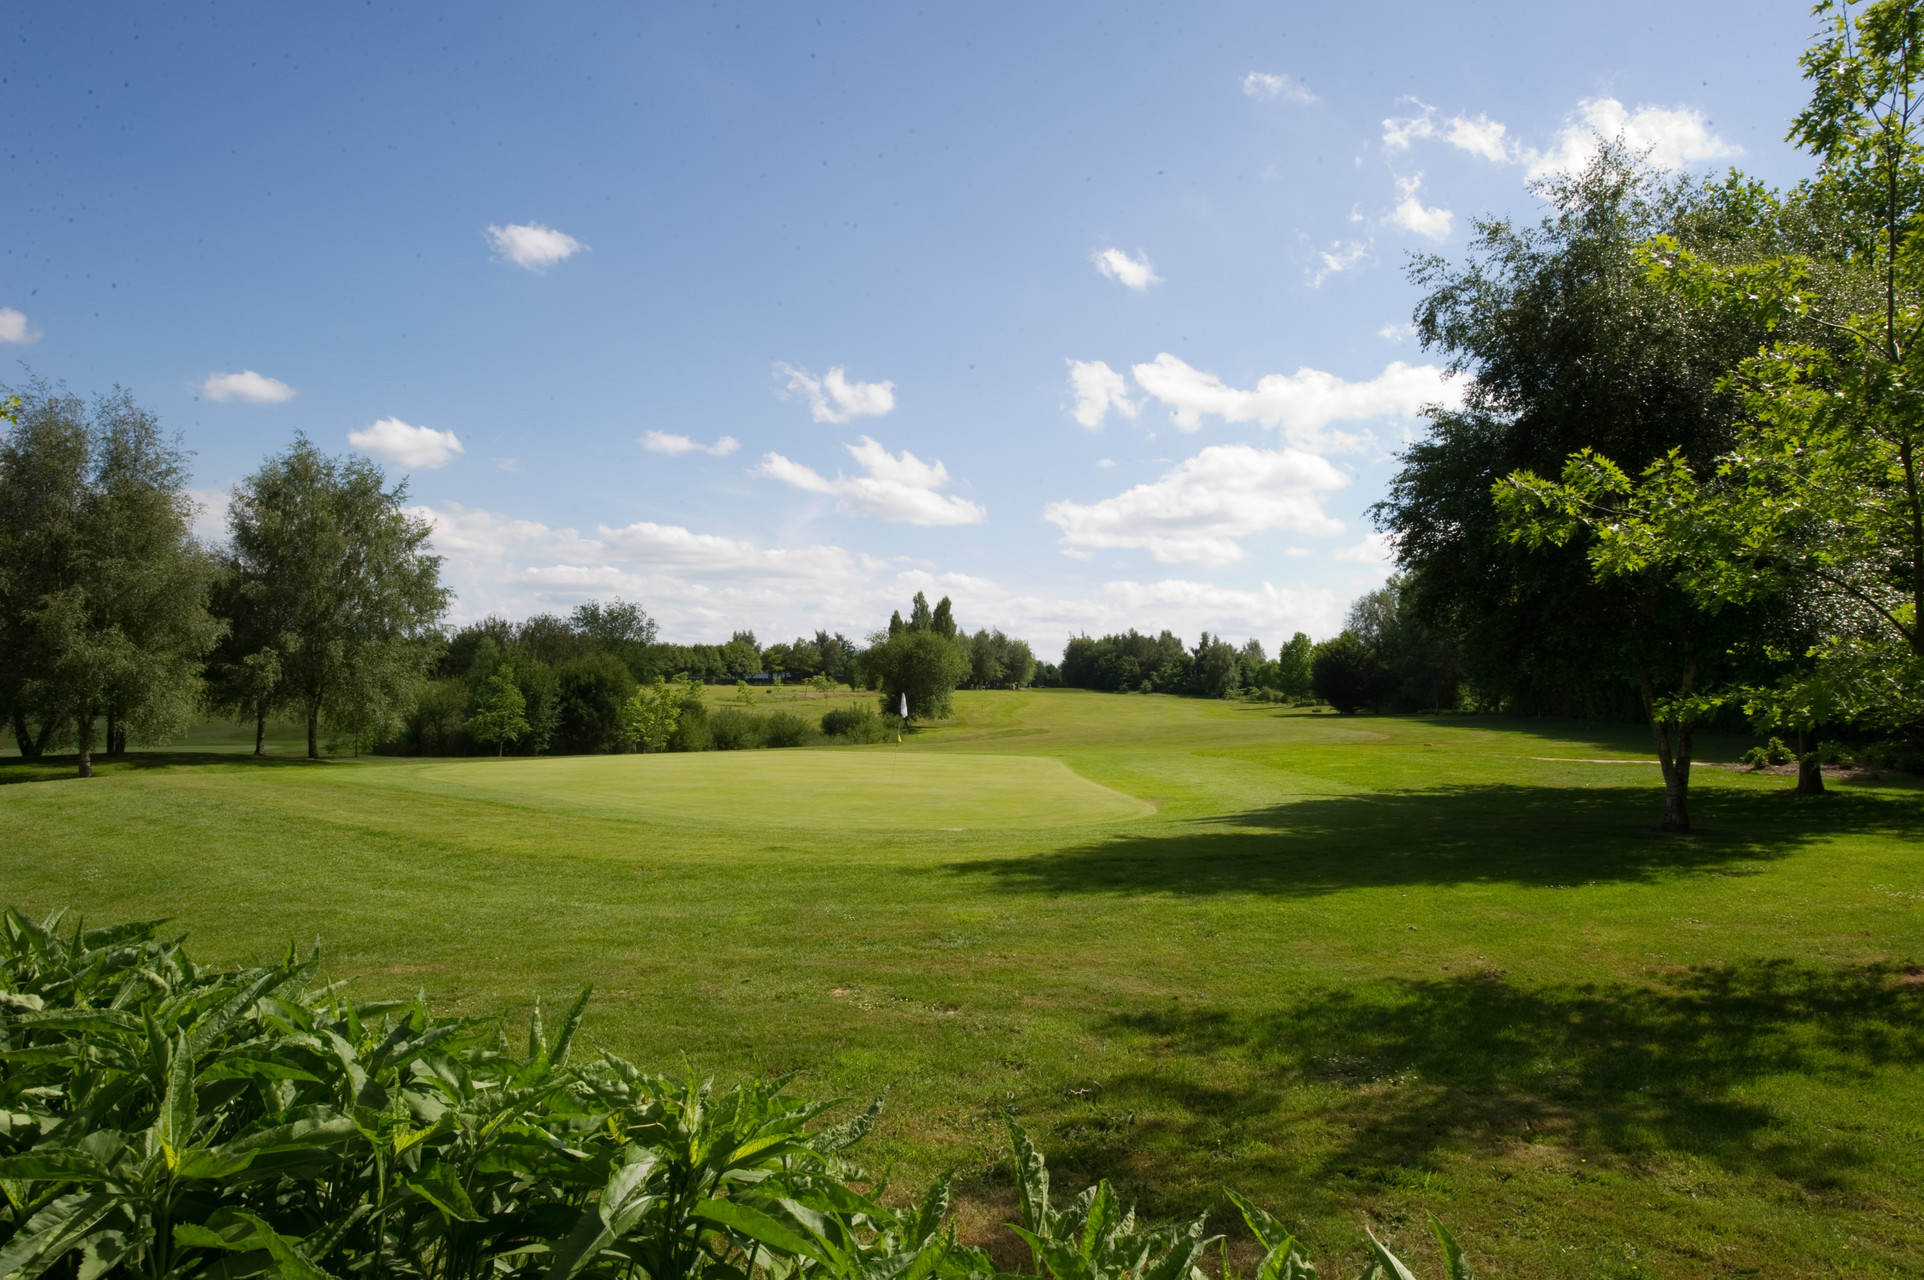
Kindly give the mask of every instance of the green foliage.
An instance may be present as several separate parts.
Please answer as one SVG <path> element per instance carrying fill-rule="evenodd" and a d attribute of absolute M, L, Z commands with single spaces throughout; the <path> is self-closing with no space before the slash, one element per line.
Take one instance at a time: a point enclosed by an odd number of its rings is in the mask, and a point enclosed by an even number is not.
<path fill-rule="evenodd" d="M 563 750 L 590 753 L 616 751 L 624 747 L 623 710 L 636 693 L 636 683 L 625 664 L 611 654 L 597 653 L 565 662 L 555 672 L 557 709 L 556 742 Z"/>
<path fill-rule="evenodd" d="M 201 661 L 220 633 L 206 606 L 214 567 L 190 536 L 195 505 L 187 493 L 186 457 L 162 435 L 157 419 L 121 390 L 88 405 L 37 381 L 12 396 L 12 425 L 0 442 L 0 711 L 10 719 L 23 755 L 33 757 L 68 734 L 79 750 L 81 776 L 91 774 L 90 756 L 104 718 L 108 750 L 119 751 L 127 735 L 156 740 L 182 728 L 201 700 Z"/>
<path fill-rule="evenodd" d="M 440 756 L 460 754 L 466 749 L 465 712 L 470 697 L 466 682 L 450 678 L 430 681 L 423 687 L 405 722 L 400 747 L 407 754 Z"/>
<path fill-rule="evenodd" d="M 1379 673 L 1370 700 L 1393 710 L 1447 711 L 1456 706 L 1460 673 L 1451 637 L 1428 621 L 1416 606 L 1407 576 L 1393 574 L 1384 586 L 1353 601 L 1345 619 L 1345 630 L 1354 634 L 1375 660 Z"/>
<path fill-rule="evenodd" d="M 427 552 L 430 525 L 407 512 L 405 482 L 388 489 L 382 469 L 365 458 L 332 459 L 303 438 L 234 487 L 229 512 L 232 588 L 237 627 L 252 635 L 281 637 L 277 646 L 282 684 L 274 701 L 298 707 L 307 720 L 310 756 L 318 756 L 321 717 L 359 738 L 398 728 L 441 644 L 436 626 L 449 598 L 439 579 L 440 558 Z"/>
<path fill-rule="evenodd" d="M 1670 234 L 1709 253 L 1779 234 L 1773 202 L 1748 182 L 1705 184 L 1660 175 L 1620 145 L 1607 145 L 1586 169 L 1537 188 L 1550 209 L 1535 227 L 1495 219 L 1477 222 L 1466 262 L 1419 259 L 1411 278 L 1427 292 L 1414 317 L 1422 339 L 1471 375 L 1462 405 L 1433 412 L 1427 432 L 1406 450 L 1387 498 L 1373 509 L 1379 526 L 1392 534 L 1412 615 L 1444 636 L 1479 702 L 1541 713 L 1628 718 L 1640 707 L 1640 668 L 1659 689 L 1679 684 L 1693 657 L 1702 666 L 1728 650 L 1731 640 L 1671 581 L 1600 581 L 1591 571 L 1582 545 L 1515 542 L 1491 498 L 1492 485 L 1520 470 L 1555 476 L 1571 453 L 1587 448 L 1635 471 L 1676 449 L 1691 460 L 1708 460 L 1729 446 L 1739 405 L 1724 379 L 1766 336 L 1762 322 L 1666 291 L 1650 280 L 1638 251 L 1654 235 Z"/>
<path fill-rule="evenodd" d="M 510 671 L 498 668 L 489 679 L 476 708 L 467 718 L 466 727 L 469 734 L 483 744 L 493 742 L 497 747 L 497 755 L 505 754 L 506 743 L 519 740 L 529 733 L 531 726 L 526 714 L 527 704 Z"/>
<path fill-rule="evenodd" d="M 717 1095 L 708 1084 L 649 1074 L 610 1053 L 578 1067 L 570 1061 L 589 993 L 573 1002 L 551 1039 L 537 1011 L 518 1054 L 499 1029 L 477 1020 L 433 1018 L 420 1003 L 357 1003 L 316 982 L 317 955 L 232 972 L 199 968 L 151 922 L 93 931 L 9 913 L 0 922 L 0 1029 L 8 1062 L 0 1084 L 1 1274 L 20 1280 L 52 1274 L 219 1277 L 272 1273 L 309 1280 L 354 1274 L 452 1277 L 740 1276 L 758 1267 L 823 1276 L 934 1275 L 954 1249 L 944 1184 L 907 1212 L 891 1209 L 852 1184 L 871 1185 L 843 1154 L 871 1128 L 880 1103 L 841 1127 L 807 1128 L 828 1106 L 784 1097 L 782 1081 L 756 1081 Z"/>
<path fill-rule="evenodd" d="M 763 745 L 772 748 L 785 748 L 809 745 L 818 736 L 815 727 L 802 716 L 786 711 L 776 711 L 763 719 L 761 734 Z"/>
<path fill-rule="evenodd" d="M 687 695 L 686 683 L 680 681 L 671 686 L 661 675 L 656 675 L 650 688 L 637 691 L 622 708 L 622 729 L 626 742 L 631 749 L 647 752 L 659 752 L 667 749 L 679 724 L 682 707 Z M 697 686 L 694 695 L 699 698 L 700 692 Z"/>
<path fill-rule="evenodd" d="M 1764 745 L 1750 749 L 1740 757 L 1740 762 L 1755 770 L 1770 766 L 1779 766 L 1791 763 L 1796 759 L 1796 755 L 1779 738 L 1773 737 Z"/>
<path fill-rule="evenodd" d="M 755 749 L 764 745 L 764 720 L 737 707 L 724 707 L 708 717 L 707 730 L 713 749 L 725 751 Z"/>
<path fill-rule="evenodd" d="M 821 718 L 821 729 L 824 734 L 855 744 L 872 744 L 886 741 L 893 735 L 874 708 L 865 704 L 858 704 L 829 711 Z"/>
<path fill-rule="evenodd" d="M 967 642 L 958 638 L 946 596 L 933 611 L 920 591 L 913 599 L 910 621 L 904 622 L 898 613 L 892 616 L 888 631 L 871 636 L 871 646 L 862 656 L 861 665 L 871 687 L 881 690 L 880 705 L 884 713 L 897 712 L 906 696 L 910 719 L 946 719 L 952 712 L 953 691 L 972 673 Z"/>
<path fill-rule="evenodd" d="M 1346 716 L 1375 701 L 1381 689 L 1383 677 L 1382 667 L 1375 654 L 1351 631 L 1346 630 L 1330 640 L 1314 646 L 1311 663 L 1312 688 L 1315 696 Z"/>
<path fill-rule="evenodd" d="M 1025 687 L 1033 679 L 1035 659 L 1027 642 L 1010 638 L 999 630 L 984 629 L 972 635 L 963 631 L 957 637 L 958 644 L 969 660 L 969 671 L 960 684 L 964 687 L 976 689 Z"/>

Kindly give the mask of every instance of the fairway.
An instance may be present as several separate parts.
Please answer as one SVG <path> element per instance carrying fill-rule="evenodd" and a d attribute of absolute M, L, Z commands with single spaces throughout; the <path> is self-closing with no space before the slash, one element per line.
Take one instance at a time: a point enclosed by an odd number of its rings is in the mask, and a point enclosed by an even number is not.
<path fill-rule="evenodd" d="M 732 826 L 904 830 L 1032 829 L 1106 823 L 1142 817 L 1154 812 L 1150 804 L 1082 778 L 1060 760 L 1042 756 L 911 753 L 883 746 L 821 751 L 797 750 L 485 761 L 429 766 L 419 775 L 440 784 L 474 790 L 505 802 L 628 811 L 654 821 Z"/>
<path fill-rule="evenodd" d="M 1106 1175 L 1158 1222 L 1211 1208 L 1211 1230 L 1232 1229 L 1222 1188 L 1245 1191 L 1307 1240 L 1318 1265 L 1354 1274 L 1369 1226 L 1433 1275 L 1424 1215 L 1439 1215 L 1470 1248 L 1481 1275 L 1568 1279 L 1921 1272 L 1924 1218 L 1924 810 L 1915 778 L 1842 781 L 1818 801 L 1787 798 L 1788 779 L 1722 767 L 1749 744 L 1705 737 L 1693 785 L 1696 837 L 1659 835 L 1660 782 L 1651 755 L 1638 727 L 1470 717 L 1338 717 L 1260 704 L 1054 690 L 958 694 L 957 717 L 894 744 L 664 756 L 300 761 L 290 740 L 261 762 L 229 751 L 252 736 L 213 725 L 190 749 L 108 764 L 88 783 L 55 766 L 0 763 L 0 897 L 36 913 L 67 904 L 96 922 L 169 916 L 209 964 L 321 943 L 328 974 L 363 996 L 424 997 L 440 1012 L 521 1017 L 596 987 L 583 1037 L 656 1069 L 717 1075 L 796 1071 L 801 1094 L 862 1100 L 892 1091 L 867 1157 L 906 1187 L 952 1169 L 965 1232 L 985 1240 L 1015 1213 L 1002 1115 L 1013 1110 L 1049 1153 L 1059 1196 Z"/>

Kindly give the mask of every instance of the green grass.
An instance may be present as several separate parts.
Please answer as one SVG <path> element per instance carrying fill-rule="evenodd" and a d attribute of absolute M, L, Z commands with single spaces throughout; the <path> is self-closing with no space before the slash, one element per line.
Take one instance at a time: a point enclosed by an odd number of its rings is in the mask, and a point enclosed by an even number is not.
<path fill-rule="evenodd" d="M 1924 795 L 1907 781 L 1841 784 L 1820 801 L 1786 797 L 1787 779 L 1706 767 L 1696 775 L 1695 838 L 1662 837 L 1656 768 L 1646 740 L 1636 729 L 1483 719 L 1341 719 L 1256 705 L 1053 691 L 959 696 L 959 719 L 893 746 L 636 758 L 306 763 L 223 754 L 252 735 L 108 766 L 89 784 L 48 766 L 0 765 L 0 828 L 0 898 L 37 910 L 68 903 L 99 919 L 172 915 L 202 954 L 233 959 L 321 939 L 333 972 L 370 994 L 424 992 L 441 1009 L 514 1014 L 596 984 L 588 1037 L 654 1065 L 711 1071 L 802 1070 L 804 1092 L 858 1098 L 895 1087 L 876 1146 L 909 1182 L 956 1165 L 972 1231 L 1012 1215 L 1001 1112 L 1017 1110 L 1051 1154 L 1059 1188 L 1107 1174 L 1160 1217 L 1216 1203 L 1225 1184 L 1250 1193 L 1308 1236 L 1322 1260 L 1355 1265 L 1365 1221 L 1417 1256 L 1424 1209 L 1453 1225 L 1487 1275 L 1541 1277 L 1924 1274 Z M 1747 743 L 1705 745 L 1699 758 L 1731 760 Z"/>

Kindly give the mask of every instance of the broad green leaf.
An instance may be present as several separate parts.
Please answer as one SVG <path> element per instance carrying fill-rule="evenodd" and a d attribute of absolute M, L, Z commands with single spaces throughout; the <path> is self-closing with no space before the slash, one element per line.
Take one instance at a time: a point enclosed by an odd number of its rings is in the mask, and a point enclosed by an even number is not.
<path fill-rule="evenodd" d="M 747 1205 L 730 1200 L 703 1200 L 690 1209 L 690 1216 L 720 1225 L 790 1256 L 821 1260 L 823 1255 L 819 1246 L 768 1215 Z"/>
<path fill-rule="evenodd" d="M 84 1243 L 100 1222 L 120 1207 L 120 1198 L 113 1192 L 100 1191 L 89 1194 L 74 1194 L 58 1198 L 30 1218 L 0 1251 L 0 1276 L 12 1280 L 34 1280 L 66 1254 Z"/>
<path fill-rule="evenodd" d="M 1374 1259 L 1383 1269 L 1390 1280 L 1417 1280 L 1404 1264 L 1366 1227 L 1366 1232 Z"/>
<path fill-rule="evenodd" d="M 1432 1213 L 1430 1217 L 1432 1229 L 1444 1254 L 1446 1265 L 1446 1280 L 1473 1280 L 1472 1270 L 1460 1247 L 1451 1234 Z"/>
<path fill-rule="evenodd" d="M 197 1102 L 194 1084 L 194 1059 L 188 1048 L 187 1034 L 182 1032 L 174 1045 L 168 1070 L 166 1088 L 153 1129 L 154 1137 L 169 1151 L 176 1152 L 187 1146 L 191 1141 L 197 1118 Z"/>
<path fill-rule="evenodd" d="M 452 1221 L 479 1222 L 485 1220 L 476 1211 L 466 1191 L 451 1166 L 438 1161 L 420 1176 L 404 1184 L 431 1203 Z"/>

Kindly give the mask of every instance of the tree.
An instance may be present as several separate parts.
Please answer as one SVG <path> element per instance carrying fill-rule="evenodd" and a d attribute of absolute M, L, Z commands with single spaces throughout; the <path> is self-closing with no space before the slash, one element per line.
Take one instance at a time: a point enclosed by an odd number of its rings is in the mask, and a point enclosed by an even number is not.
<path fill-rule="evenodd" d="M 1235 647 L 1219 637 L 1213 638 L 1204 631 L 1192 655 L 1194 691 L 1204 698 L 1228 698 L 1241 687 L 1242 669 L 1240 657 Z"/>
<path fill-rule="evenodd" d="M 81 777 L 92 776 L 92 751 L 103 719 L 109 752 L 123 751 L 128 736 L 161 737 L 182 725 L 198 703 L 201 660 L 220 633 L 206 606 L 213 565 L 190 536 L 195 504 L 186 492 L 185 456 L 163 436 L 157 419 L 120 389 L 87 405 L 38 381 L 24 389 L 0 450 L 0 690 L 24 756 L 38 756 L 62 731 L 72 731 Z"/>
<path fill-rule="evenodd" d="M 319 727 L 323 717 L 359 736 L 398 719 L 439 651 L 438 623 L 450 596 L 439 580 L 440 558 L 427 550 L 431 525 L 405 511 L 406 482 L 388 488 L 382 470 L 368 459 L 330 459 L 303 437 L 235 487 L 228 512 L 233 564 L 241 597 L 279 625 L 286 639 L 280 650 L 283 698 L 305 716 L 309 759 L 320 757 Z"/>
<path fill-rule="evenodd" d="M 1278 670 L 1278 690 L 1291 699 L 1301 702 L 1313 694 L 1311 667 L 1313 643 L 1306 633 L 1299 631 L 1294 633 L 1289 641 L 1279 649 L 1276 663 Z"/>
<path fill-rule="evenodd" d="M 1529 473 L 1514 477 L 1511 500 L 1518 525 L 1534 537 L 1584 539 L 1594 572 L 1616 580 L 1671 575 L 1707 611 L 1780 605 L 1792 618 L 1780 631 L 1777 678 L 1704 693 L 1704 702 L 1739 696 L 1765 728 L 1792 728 L 1800 734 L 1800 791 L 1822 791 L 1815 736 L 1824 724 L 1847 722 L 1883 730 L 1924 722 L 1924 394 L 1924 250 L 1916 234 L 1924 222 L 1924 3 L 1882 0 L 1870 5 L 1820 4 L 1830 27 L 1802 58 L 1813 96 L 1789 136 L 1821 160 L 1820 174 L 1786 201 L 1785 222 L 1805 232 L 1797 242 L 1742 245 L 1722 253 L 1675 236 L 1655 237 L 1644 254 L 1652 282 L 1675 297 L 1765 328 L 1771 340 L 1729 380 L 1742 407 L 1731 447 L 1710 462 L 1676 450 L 1638 470 L 1590 451 L 1571 454 L 1557 483 Z"/>
<path fill-rule="evenodd" d="M 1353 632 L 1346 631 L 1314 647 L 1311 662 L 1312 686 L 1315 695 L 1343 715 L 1350 715 L 1376 699 L 1381 679 L 1381 669 L 1374 655 Z"/>
<path fill-rule="evenodd" d="M 620 750 L 625 742 L 622 726 L 622 710 L 636 692 L 636 683 L 623 662 L 610 654 L 600 653 L 566 662 L 555 672 L 558 708 L 556 737 L 563 750 L 588 753 Z"/>
<path fill-rule="evenodd" d="M 1452 638 L 1429 623 L 1413 605 L 1407 575 L 1392 575 L 1385 585 L 1356 599 L 1347 613 L 1344 624 L 1375 657 L 1381 673 L 1378 695 L 1383 704 L 1397 710 L 1447 710 L 1456 704 L 1459 678 Z"/>
<path fill-rule="evenodd" d="M 497 744 L 497 756 L 504 755 L 506 743 L 520 739 L 528 733 L 530 726 L 526 713 L 526 702 L 509 671 L 498 668 L 488 682 L 479 705 L 467 718 L 466 726 L 469 734 L 484 744 L 491 741 Z"/>
<path fill-rule="evenodd" d="M 611 652 L 619 653 L 622 646 L 630 644 L 646 646 L 655 643 L 658 631 L 657 625 L 637 603 L 629 603 L 618 597 L 606 604 L 594 600 L 578 606 L 569 617 L 574 630 L 593 639 Z"/>
<path fill-rule="evenodd" d="M 952 714 L 952 692 L 970 673 L 969 658 L 953 634 L 953 622 L 946 596 L 932 612 L 923 593 L 916 593 L 909 622 L 903 623 L 898 613 L 892 617 L 890 631 L 872 636 L 870 649 L 863 655 L 863 667 L 880 688 L 882 709 L 887 713 L 898 712 L 902 698 L 907 697 L 910 719 L 943 719 Z M 949 619 L 950 635 L 934 629 L 937 617 Z"/>
<path fill-rule="evenodd" d="M 624 704 L 622 712 L 622 729 L 630 748 L 646 752 L 657 752 L 666 750 L 679 724 L 681 709 L 687 695 L 683 682 L 671 684 L 658 674 L 649 689 L 640 689 Z"/>
<path fill-rule="evenodd" d="M 1423 340 L 1450 353 L 1454 369 L 1470 374 L 1462 407 L 1433 411 L 1429 434 L 1410 448 L 1376 519 L 1393 538 L 1404 574 L 1403 599 L 1415 618 L 1439 631 L 1481 701 L 1520 710 L 1625 717 L 1641 709 L 1665 764 L 1665 826 L 1687 831 L 1688 743 L 1702 709 L 1697 692 L 1724 679 L 1745 631 L 1743 618 L 1704 607 L 1671 572 L 1609 577 L 1593 572 L 1585 541 L 1532 536 L 1492 499 L 1512 473 L 1556 474 L 1566 457 L 1587 447 L 1634 471 L 1670 453 L 1705 462 L 1730 446 L 1740 405 L 1727 377 L 1766 334 L 1762 324 L 1662 287 L 1651 279 L 1641 248 L 1659 233 L 1716 252 L 1778 235 L 1777 209 L 1766 191 L 1734 176 L 1720 185 L 1661 178 L 1619 143 L 1605 145 L 1583 172 L 1539 186 L 1552 212 L 1536 229 L 1519 230 L 1504 222 L 1478 222 L 1471 262 L 1459 269 L 1434 258 L 1418 263 L 1413 277 L 1431 290 L 1416 313 Z"/>

